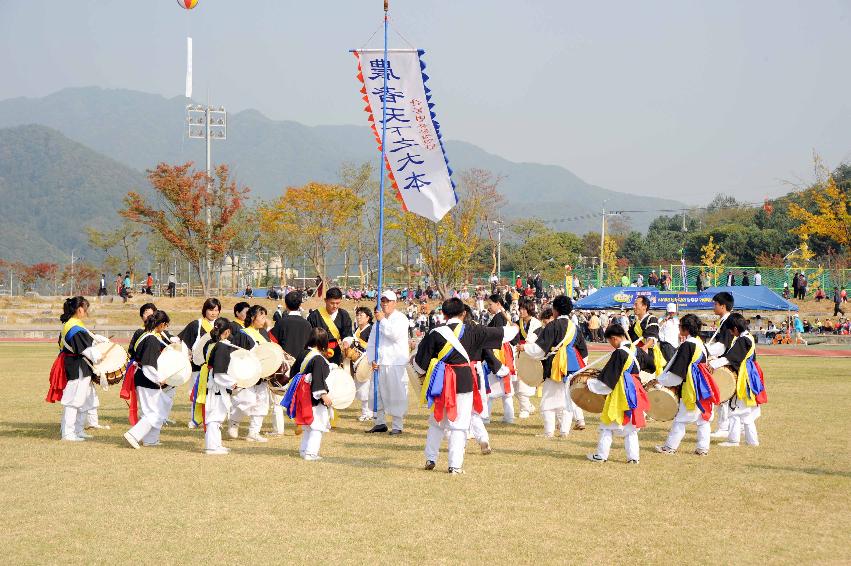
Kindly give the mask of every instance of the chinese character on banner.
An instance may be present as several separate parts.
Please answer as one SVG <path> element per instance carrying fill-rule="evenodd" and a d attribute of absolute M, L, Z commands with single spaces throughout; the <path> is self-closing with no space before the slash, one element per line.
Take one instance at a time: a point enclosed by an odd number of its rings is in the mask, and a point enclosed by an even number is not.
<path fill-rule="evenodd" d="M 435 118 L 431 92 L 425 85 L 427 78 L 421 57 L 424 52 L 420 50 L 393 50 L 388 52 L 386 65 L 382 49 L 354 51 L 358 61 L 358 76 L 362 83 L 361 90 L 374 134 L 380 145 L 385 142 L 381 139 L 382 130 L 386 130 L 385 162 L 391 182 L 406 211 L 438 221 L 457 204 L 457 197 L 451 177 L 452 171 L 447 160 L 441 139 L 440 127 Z"/>

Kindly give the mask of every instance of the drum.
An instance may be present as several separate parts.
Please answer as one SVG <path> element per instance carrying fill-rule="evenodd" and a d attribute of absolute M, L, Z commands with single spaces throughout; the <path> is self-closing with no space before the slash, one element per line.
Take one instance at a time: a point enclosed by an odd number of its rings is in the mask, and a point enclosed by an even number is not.
<path fill-rule="evenodd" d="M 254 386 L 261 378 L 261 363 L 252 350 L 238 349 L 232 352 L 227 374 L 236 380 L 235 386 L 241 388 L 246 388 Z"/>
<path fill-rule="evenodd" d="M 520 380 L 531 387 L 538 387 L 543 381 L 543 369 L 542 362 L 531 357 L 524 351 L 520 351 L 515 360 L 515 366 L 517 375 Z"/>
<path fill-rule="evenodd" d="M 112 342 L 102 342 L 91 347 L 100 353 L 101 357 L 100 361 L 96 364 L 91 365 L 95 375 L 91 380 L 102 385 L 114 385 L 119 383 L 123 380 L 124 374 L 129 357 L 126 351 L 119 345 Z"/>
<path fill-rule="evenodd" d="M 712 377 L 718 389 L 720 403 L 724 403 L 730 399 L 735 395 L 737 382 L 736 376 L 727 365 L 716 369 L 712 370 Z"/>
<path fill-rule="evenodd" d="M 292 369 L 295 359 L 285 351 L 283 351 L 283 362 L 276 372 L 268 377 L 270 391 L 275 394 L 282 395 L 285 393 L 287 384 L 290 382 Z"/>
<path fill-rule="evenodd" d="M 425 377 L 420 375 L 414 370 L 413 366 L 416 353 L 415 353 L 410 356 L 408 365 L 406 367 L 406 372 L 410 383 L 417 384 L 417 393 L 422 387 L 422 382 Z"/>
<path fill-rule="evenodd" d="M 260 377 L 266 379 L 270 379 L 281 367 L 284 361 L 284 352 L 280 345 L 269 342 L 258 343 L 252 350 L 259 361 L 261 366 L 261 370 Z"/>
<path fill-rule="evenodd" d="M 600 370 L 594 369 L 589 369 L 576 375 L 571 379 L 570 386 L 570 393 L 572 401 L 578 406 L 585 411 L 598 414 L 602 412 L 605 402 L 606 396 L 594 393 L 588 389 L 587 382 L 589 379 L 596 378 L 601 374 Z"/>
<path fill-rule="evenodd" d="M 663 386 L 655 379 L 644 384 L 649 404 L 647 415 L 657 421 L 672 421 L 678 412 L 679 404 L 679 399 L 676 389 Z"/>
<path fill-rule="evenodd" d="M 326 380 L 326 384 L 328 388 L 328 395 L 332 402 L 332 407 L 337 410 L 347 409 L 353 402 L 356 395 L 356 388 L 355 383 L 351 376 L 343 369 L 337 366 L 332 366 L 330 374 Z"/>
<path fill-rule="evenodd" d="M 366 354 L 363 354 L 354 364 L 355 369 L 354 373 L 354 377 L 357 382 L 362 383 L 369 381 L 372 377 L 373 373 L 372 368 L 372 364 L 369 362 Z"/>
<path fill-rule="evenodd" d="M 639 380 L 643 386 L 652 381 L 656 379 L 656 375 L 653 373 L 644 371 L 640 371 Z"/>
<path fill-rule="evenodd" d="M 176 387 L 185 384 L 190 380 L 192 372 L 188 348 L 181 342 L 171 344 L 163 349 L 157 360 L 157 371 L 163 384 Z"/>
<path fill-rule="evenodd" d="M 353 363 L 357 361 L 361 356 L 362 352 L 356 348 L 350 346 L 346 351 L 345 356 Z"/>

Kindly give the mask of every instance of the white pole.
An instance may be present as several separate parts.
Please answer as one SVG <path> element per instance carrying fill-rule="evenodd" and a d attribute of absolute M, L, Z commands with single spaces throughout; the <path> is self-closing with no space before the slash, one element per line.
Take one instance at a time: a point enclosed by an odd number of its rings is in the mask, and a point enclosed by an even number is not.
<path fill-rule="evenodd" d="M 211 236 L 211 210 L 209 202 L 210 194 L 212 190 L 211 167 L 211 147 L 210 124 L 210 107 L 209 100 L 205 110 L 205 127 L 206 149 L 206 160 L 207 188 L 206 212 L 207 234 L 208 243 L 205 247 L 206 263 L 206 279 L 208 286 L 210 282 L 211 261 L 209 244 L 209 240 Z"/>
<path fill-rule="evenodd" d="M 604 251 L 605 233 L 606 215 L 605 211 L 605 207 L 603 204 L 602 213 L 601 242 L 600 245 L 600 261 L 598 275 L 598 288 L 603 288 L 603 265 Z"/>

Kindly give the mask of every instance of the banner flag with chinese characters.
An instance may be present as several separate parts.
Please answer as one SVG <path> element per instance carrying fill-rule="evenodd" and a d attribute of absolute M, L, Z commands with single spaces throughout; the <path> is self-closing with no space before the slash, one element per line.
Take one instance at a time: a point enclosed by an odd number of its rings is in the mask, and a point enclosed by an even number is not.
<path fill-rule="evenodd" d="M 388 49 L 386 70 L 383 49 L 362 49 L 353 51 L 358 61 L 358 77 L 362 85 L 361 91 L 372 130 L 381 149 L 381 125 L 386 125 L 387 145 L 385 149 L 385 160 L 391 182 L 405 210 L 437 222 L 459 201 L 451 178 L 452 172 L 444 151 L 439 124 L 436 120 L 430 90 L 426 85 L 428 79 L 421 57 L 425 51 L 412 49 Z M 382 105 L 386 101 L 385 124 L 382 124 Z M 385 72 L 387 77 L 387 87 L 384 93 Z"/>

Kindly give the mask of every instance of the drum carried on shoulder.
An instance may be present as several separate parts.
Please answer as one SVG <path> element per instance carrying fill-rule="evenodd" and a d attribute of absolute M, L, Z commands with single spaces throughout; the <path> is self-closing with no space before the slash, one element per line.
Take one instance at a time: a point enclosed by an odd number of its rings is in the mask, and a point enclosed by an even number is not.
<path fill-rule="evenodd" d="M 585 411 L 598 414 L 602 413 L 605 402 L 606 396 L 592 392 L 587 385 L 588 380 L 594 378 L 598 378 L 601 373 L 600 370 L 591 368 L 573 376 L 570 382 L 570 395 L 573 402 L 578 406 Z"/>
<path fill-rule="evenodd" d="M 111 342 L 101 342 L 91 347 L 100 354 L 100 361 L 95 364 L 90 364 L 95 374 L 91 380 L 104 386 L 109 385 L 116 385 L 122 381 L 129 358 L 127 352 L 118 344 Z"/>

